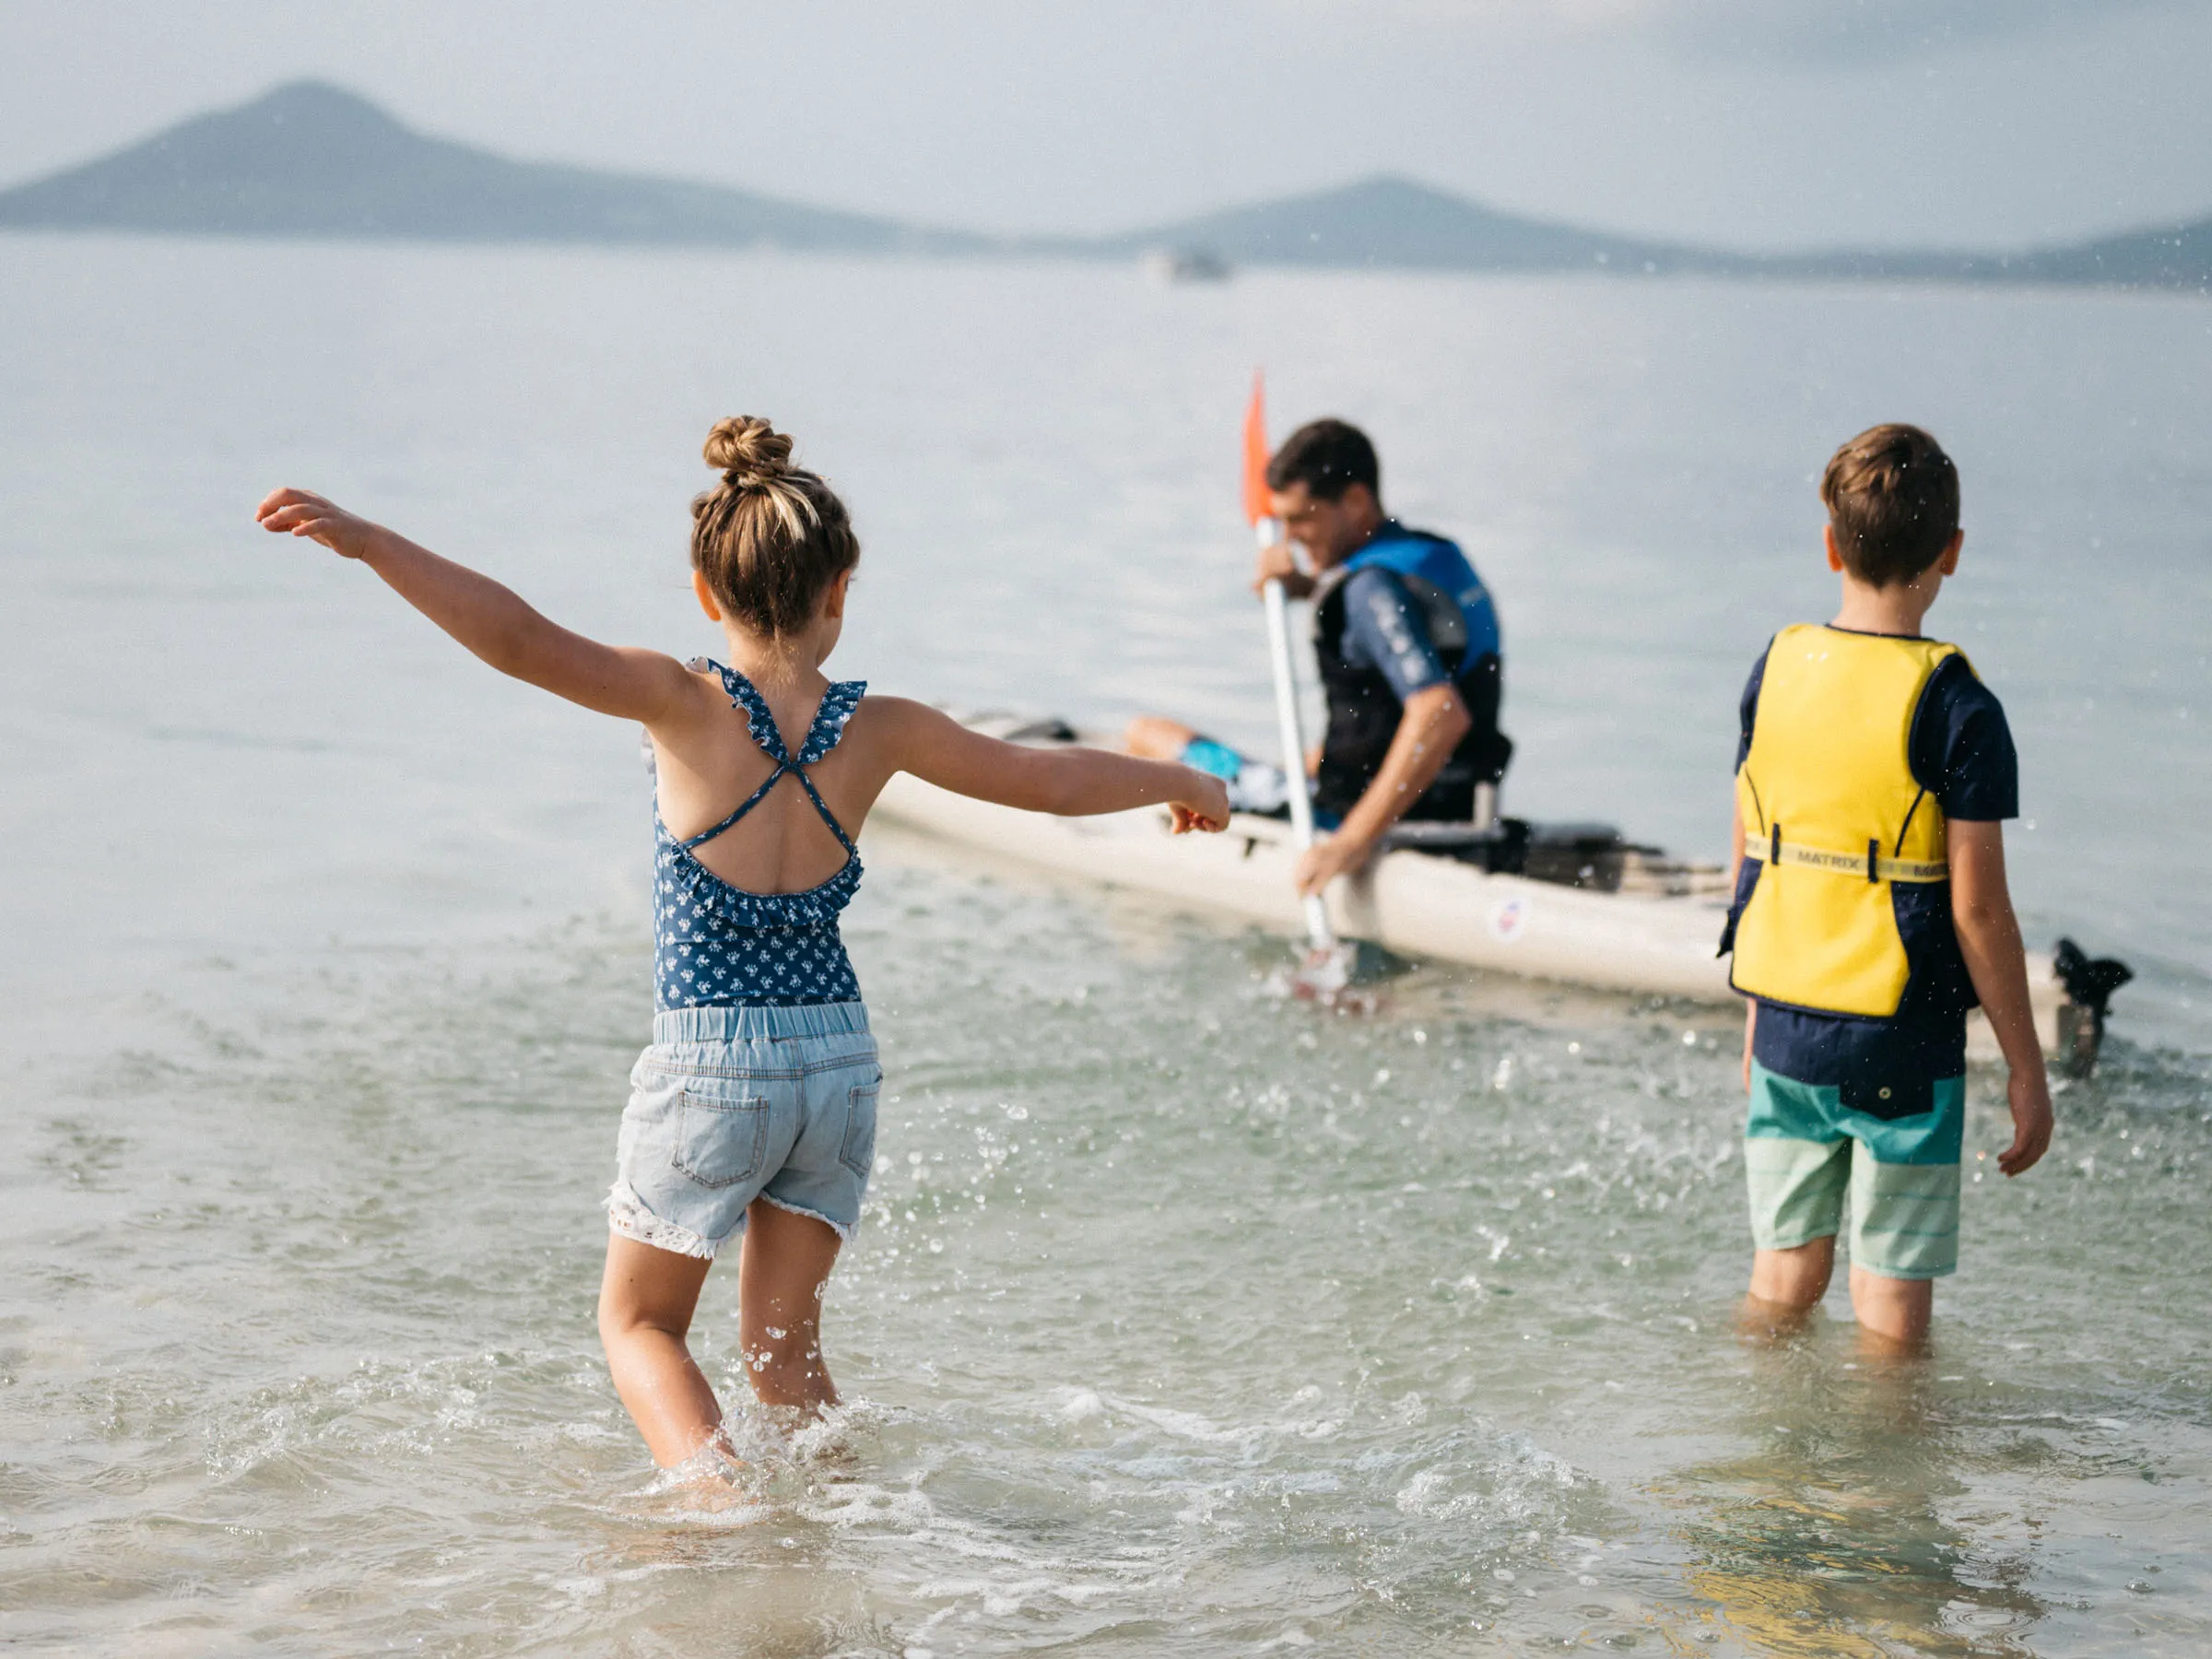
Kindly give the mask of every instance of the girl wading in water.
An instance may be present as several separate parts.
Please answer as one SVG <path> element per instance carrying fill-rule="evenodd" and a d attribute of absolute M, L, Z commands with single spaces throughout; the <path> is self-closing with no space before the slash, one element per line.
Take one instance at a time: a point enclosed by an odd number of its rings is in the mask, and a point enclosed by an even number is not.
<path fill-rule="evenodd" d="M 762 1403 L 817 1412 L 837 1400 L 818 1339 L 820 1302 L 840 1246 L 856 1226 L 874 1154 L 880 1067 L 837 920 L 863 875 L 853 841 L 884 783 L 902 770 L 948 790 L 1018 807 L 1073 816 L 1166 804 L 1177 831 L 1224 828 L 1229 806 L 1219 780 L 1180 765 L 1081 748 L 1030 749 L 978 735 L 931 707 L 827 679 L 820 668 L 839 641 L 859 547 L 844 507 L 821 477 L 790 464 L 791 441 L 757 418 L 732 418 L 712 429 L 703 453 L 723 481 L 693 502 L 691 557 L 699 604 L 724 630 L 728 665 L 603 645 L 554 625 L 507 588 L 306 491 L 277 489 L 256 513 L 267 530 L 308 537 L 368 566 L 403 597 L 489 665 L 602 713 L 645 724 L 658 776 L 654 900 L 656 1014 L 621 1122 L 599 1323 L 615 1384 L 658 1464 L 674 1467 L 710 1447 L 725 1452 L 720 1407 L 685 1342 L 699 1294 L 716 1253 L 740 1236 L 740 1342 L 754 1391 Z"/>

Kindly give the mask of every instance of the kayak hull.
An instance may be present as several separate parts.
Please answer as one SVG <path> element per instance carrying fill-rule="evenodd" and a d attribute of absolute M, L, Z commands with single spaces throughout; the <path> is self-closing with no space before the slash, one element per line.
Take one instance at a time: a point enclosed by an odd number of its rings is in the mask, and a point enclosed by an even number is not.
<path fill-rule="evenodd" d="M 1488 871 L 1450 857 L 1403 848 L 1383 852 L 1361 874 L 1335 882 L 1327 897 L 1330 919 L 1341 936 L 1373 941 L 1396 954 L 1606 991 L 1733 1006 L 1725 961 L 1715 954 L 1726 908 L 1707 871 L 1692 891 L 1602 891 Z M 1303 933 L 1303 916 L 1290 881 L 1297 853 L 1281 821 L 1236 814 L 1223 834 L 1172 837 L 1159 808 L 1083 818 L 1057 818 L 973 800 L 900 773 L 885 787 L 874 814 L 994 856 L 1245 919 L 1295 939 Z M 2047 957 L 2030 954 L 2029 977 L 2045 1048 L 2057 1052 L 2062 995 Z M 1994 1046 L 1977 1014 L 1971 1035 L 1978 1055 L 1994 1055 Z"/>
<path fill-rule="evenodd" d="M 1729 998 L 1724 964 L 1713 955 L 1724 911 L 1714 900 L 1600 893 L 1484 870 L 1449 858 L 1403 849 L 1383 853 L 1359 876 L 1335 882 L 1327 898 L 1332 923 L 1343 936 L 1370 940 L 1403 956 L 1453 960 L 1481 968 L 1612 990 L 1721 1002 Z M 1227 912 L 1295 936 L 1302 931 L 1302 913 L 1290 881 L 1296 853 L 1279 821 L 1235 815 L 1224 834 L 1171 837 L 1158 808 L 1073 819 L 1032 814 L 962 797 L 902 774 L 886 787 L 874 810 L 882 816 L 982 851 Z"/>

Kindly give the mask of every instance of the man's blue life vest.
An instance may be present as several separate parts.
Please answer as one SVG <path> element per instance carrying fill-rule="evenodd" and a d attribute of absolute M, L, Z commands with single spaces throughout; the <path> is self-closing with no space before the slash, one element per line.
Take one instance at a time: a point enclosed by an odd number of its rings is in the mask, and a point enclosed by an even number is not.
<path fill-rule="evenodd" d="M 1403 589 L 1431 645 L 1473 716 L 1473 725 L 1424 795 L 1405 815 L 1407 818 L 1462 821 L 1473 817 L 1475 785 L 1501 778 L 1513 747 L 1497 727 L 1501 691 L 1500 635 L 1492 598 L 1457 546 L 1442 537 L 1405 528 L 1391 520 L 1369 543 L 1323 577 L 1314 599 L 1316 660 L 1327 697 L 1328 721 L 1315 787 L 1315 806 L 1339 817 L 1358 802 L 1382 766 L 1402 718 L 1402 707 L 1388 677 L 1377 667 L 1349 663 L 1344 654 L 1347 585 L 1362 570 L 1386 570 Z"/>

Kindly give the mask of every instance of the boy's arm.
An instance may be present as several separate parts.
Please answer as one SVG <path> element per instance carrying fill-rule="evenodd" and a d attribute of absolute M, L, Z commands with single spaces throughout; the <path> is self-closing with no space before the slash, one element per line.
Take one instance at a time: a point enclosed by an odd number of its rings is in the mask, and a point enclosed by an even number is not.
<path fill-rule="evenodd" d="M 406 600 L 490 666 L 600 712 L 653 724 L 665 718 L 688 688 L 688 675 L 677 661 L 660 653 L 606 646 L 554 624 L 507 587 L 308 492 L 289 488 L 275 491 L 260 504 L 256 516 L 266 529 L 315 540 L 345 557 L 364 562 Z"/>
<path fill-rule="evenodd" d="M 1008 743 L 976 733 L 928 705 L 899 698 L 870 698 L 881 724 L 884 759 L 889 770 L 907 771 L 947 791 L 1015 807 L 1065 816 L 1088 816 L 1164 803 L 1171 808 L 1174 830 L 1218 831 L 1227 826 L 1230 807 L 1224 781 L 1187 766 L 1076 746 L 1046 747 Z"/>
<path fill-rule="evenodd" d="M 2023 1172 L 2041 1159 L 2052 1136 L 2053 1116 L 2043 1055 L 2029 994 L 2023 942 L 2006 887 L 2001 821 L 1953 820 L 1947 826 L 1954 925 L 1973 985 L 2008 1067 L 2008 1100 L 2016 1131 L 2011 1146 L 1998 1156 L 1999 1168 L 2009 1177 Z"/>
<path fill-rule="evenodd" d="M 1732 818 L 1728 882 L 1728 890 L 1732 895 L 1736 891 L 1745 848 L 1745 827 L 1742 819 L 1740 795 L 1732 794 Z M 1742 1061 L 1742 1079 L 1747 1095 L 1750 1092 L 1754 1041 L 1758 1005 L 1755 999 L 1746 996 L 1746 1018 Z"/>

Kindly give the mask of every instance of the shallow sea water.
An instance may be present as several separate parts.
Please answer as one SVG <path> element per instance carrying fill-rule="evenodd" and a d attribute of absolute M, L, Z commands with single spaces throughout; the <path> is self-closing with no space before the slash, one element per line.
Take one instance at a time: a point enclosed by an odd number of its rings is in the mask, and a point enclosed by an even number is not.
<path fill-rule="evenodd" d="M 2164 300 L 1267 276 L 1192 293 L 1088 270 L 2 241 L 0 749 L 0 1636 L 35 1651 L 850 1654 L 1255 1653 L 2196 1653 L 2212 1641 L 2212 1441 L 2203 1195 L 2212 1130 L 2206 895 L 2164 875 L 2212 793 L 2204 731 L 2212 309 Z M 888 1068 L 877 1184 L 830 1295 L 830 1354 L 852 1406 L 825 1430 L 747 1421 L 752 1471 L 727 1492 L 657 1483 L 605 1378 L 591 1322 L 615 1119 L 648 1010 L 646 801 L 632 734 L 496 681 L 352 572 L 247 534 L 252 500 L 279 477 L 345 491 L 583 626 L 688 652 L 710 642 L 681 608 L 686 454 L 713 415 L 755 406 L 788 420 L 854 499 L 870 550 L 841 669 L 900 690 L 1111 718 L 1162 701 L 1263 742 L 1265 684 L 1226 491 L 1243 374 L 1267 359 L 1280 421 L 1324 404 L 1372 414 L 1408 514 L 1463 533 L 1506 606 L 1522 810 L 1608 817 L 1692 852 L 1718 846 L 1735 689 L 1770 627 L 1820 603 L 1805 477 L 1838 436 L 1903 404 L 1959 453 L 1993 579 L 1938 611 L 2008 700 L 2030 777 L 2015 870 L 2029 924 L 2137 960 L 2105 1069 L 2065 1092 L 2051 1159 L 2014 1184 L 1982 1160 L 2006 1139 L 1995 1077 L 1973 1079 L 1963 1272 L 1942 1288 L 1934 1356 L 1900 1368 L 1861 1355 L 1841 1294 L 1802 1341 L 1762 1348 L 1732 1335 L 1747 1256 L 1730 1015 L 1420 969 L 1353 1019 L 1274 996 L 1280 944 L 1225 923 L 995 868 L 879 825 L 849 929 Z M 726 1399 L 741 1396 L 733 1287 L 711 1280 L 697 1344 Z"/>

